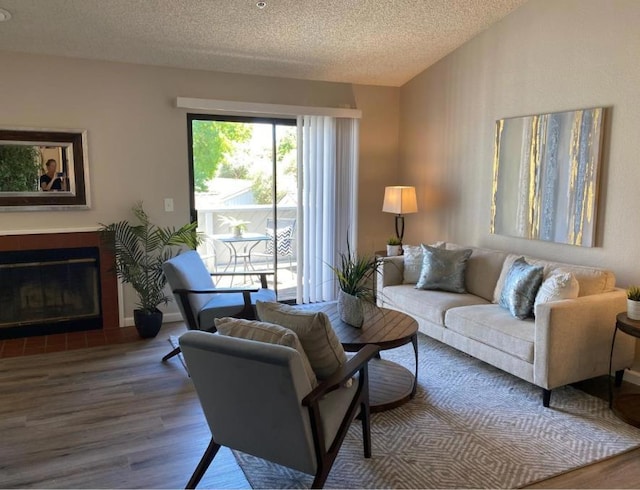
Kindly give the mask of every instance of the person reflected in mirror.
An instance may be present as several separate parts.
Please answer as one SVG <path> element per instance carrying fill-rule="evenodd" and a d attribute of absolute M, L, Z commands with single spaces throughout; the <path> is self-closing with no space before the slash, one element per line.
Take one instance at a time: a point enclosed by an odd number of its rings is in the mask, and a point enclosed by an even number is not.
<path fill-rule="evenodd" d="M 40 186 L 43 191 L 60 191 L 65 190 L 65 180 L 63 172 L 57 172 L 57 163 L 55 159 L 50 159 L 45 163 L 46 173 L 40 177 Z"/>

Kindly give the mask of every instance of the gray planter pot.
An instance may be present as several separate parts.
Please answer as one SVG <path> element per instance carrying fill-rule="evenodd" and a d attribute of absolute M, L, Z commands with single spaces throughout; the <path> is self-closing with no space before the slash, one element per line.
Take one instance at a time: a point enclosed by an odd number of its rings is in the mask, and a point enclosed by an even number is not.
<path fill-rule="evenodd" d="M 348 294 L 341 290 L 340 289 L 338 296 L 338 301 L 337 306 L 340 319 L 349 325 L 357 328 L 361 328 L 364 320 L 363 305 L 363 301 L 359 298 Z"/>

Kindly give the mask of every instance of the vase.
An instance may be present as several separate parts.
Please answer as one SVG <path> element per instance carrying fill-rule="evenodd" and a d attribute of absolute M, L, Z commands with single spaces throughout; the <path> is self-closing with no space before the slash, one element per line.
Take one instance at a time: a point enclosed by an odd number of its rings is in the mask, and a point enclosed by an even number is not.
<path fill-rule="evenodd" d="M 632 320 L 640 320 L 640 301 L 636 301 L 628 299 L 627 300 L 627 317 Z"/>
<path fill-rule="evenodd" d="M 387 245 L 387 256 L 392 257 L 401 255 L 401 246 L 399 245 Z"/>
<path fill-rule="evenodd" d="M 339 293 L 337 306 L 340 319 L 349 325 L 358 328 L 362 328 L 364 318 L 362 299 L 344 292 L 340 289 Z"/>
<path fill-rule="evenodd" d="M 140 309 L 134 309 L 134 323 L 140 337 L 143 338 L 152 338 L 157 335 L 162 325 L 163 313 L 157 309 L 151 312 L 147 312 Z"/>

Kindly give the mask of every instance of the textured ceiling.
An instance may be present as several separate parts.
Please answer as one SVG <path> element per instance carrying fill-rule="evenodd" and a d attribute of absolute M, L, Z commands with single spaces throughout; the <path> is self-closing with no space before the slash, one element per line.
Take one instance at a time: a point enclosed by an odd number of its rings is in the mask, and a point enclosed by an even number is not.
<path fill-rule="evenodd" d="M 0 0 L 0 7 L 9 11 L 13 18 L 0 24 L 0 46 L 2 50 L 261 75 L 378 85 L 400 86 L 526 1 L 520 0 L 267 0 L 263 10 L 256 6 L 257 0 Z"/>

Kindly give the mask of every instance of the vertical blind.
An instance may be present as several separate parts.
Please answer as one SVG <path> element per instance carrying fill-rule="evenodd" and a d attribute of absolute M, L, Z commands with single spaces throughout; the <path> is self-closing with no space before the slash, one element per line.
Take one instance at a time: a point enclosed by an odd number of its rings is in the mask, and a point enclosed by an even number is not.
<path fill-rule="evenodd" d="M 335 277 L 331 269 L 340 253 L 347 253 L 347 242 L 351 245 L 352 250 L 356 250 L 357 218 L 358 129 L 360 123 L 357 119 L 322 116 L 299 116 L 297 120 L 298 130 L 298 215 L 300 224 L 297 230 L 299 243 L 297 303 L 305 303 L 335 300 L 337 291 Z"/>

